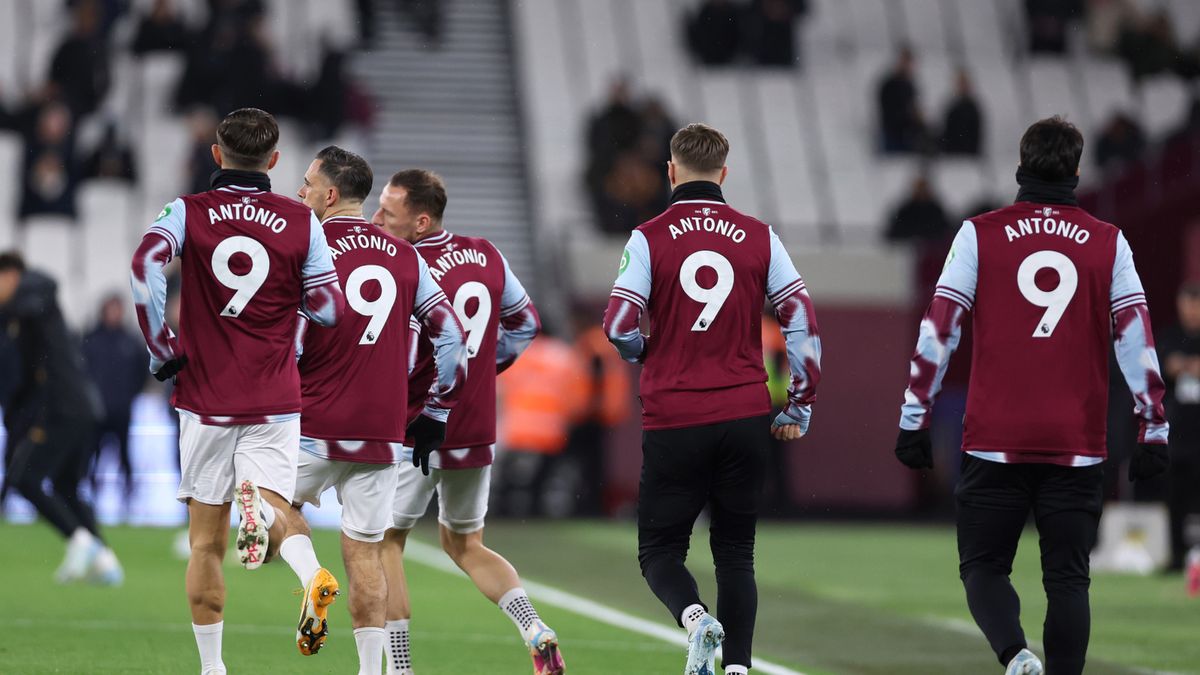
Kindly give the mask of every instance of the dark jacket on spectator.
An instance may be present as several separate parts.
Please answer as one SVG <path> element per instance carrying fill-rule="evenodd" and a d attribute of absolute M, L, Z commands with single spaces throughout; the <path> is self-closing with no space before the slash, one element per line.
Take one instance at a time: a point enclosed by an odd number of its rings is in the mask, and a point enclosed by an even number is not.
<path fill-rule="evenodd" d="M 982 142 L 982 115 L 977 101 L 969 96 L 960 96 L 953 101 L 947 109 L 943 126 L 941 144 L 942 151 L 948 154 L 969 155 L 980 155 Z"/>

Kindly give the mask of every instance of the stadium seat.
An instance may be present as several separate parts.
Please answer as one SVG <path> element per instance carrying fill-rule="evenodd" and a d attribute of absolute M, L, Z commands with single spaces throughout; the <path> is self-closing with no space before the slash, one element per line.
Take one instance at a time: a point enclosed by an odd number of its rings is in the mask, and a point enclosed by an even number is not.
<path fill-rule="evenodd" d="M 762 213 L 764 208 L 760 187 L 755 177 L 761 175 L 762 166 L 761 125 L 748 120 L 753 105 L 748 88 L 748 81 L 731 72 L 714 71 L 699 73 L 699 85 L 704 104 L 705 115 L 709 122 L 724 132 L 729 139 L 731 147 L 727 162 L 731 170 L 724 186 L 726 197 L 740 209 L 749 213 Z"/>
<path fill-rule="evenodd" d="M 817 202 L 812 163 L 819 152 L 814 143 L 815 127 L 798 105 L 802 96 L 799 79 L 789 73 L 765 75 L 756 79 L 753 85 L 757 95 L 749 99 L 749 105 L 757 108 L 762 118 L 757 127 L 760 131 L 765 152 L 768 187 L 774 203 L 762 216 L 775 226 L 781 237 L 796 243 L 814 243 L 818 240 L 820 212 Z"/>
<path fill-rule="evenodd" d="M 1162 75 L 1143 80 L 1140 88 L 1142 101 L 1142 120 L 1147 134 L 1151 137 L 1160 137 L 1180 127 L 1184 121 L 1189 107 L 1189 93 L 1174 75 Z"/>
<path fill-rule="evenodd" d="M 153 221 L 135 217 L 133 206 L 133 192 L 125 182 L 110 180 L 92 180 L 84 184 L 79 191 L 78 202 L 82 217 L 77 235 L 87 253 L 82 271 L 87 281 L 84 296 L 81 301 L 87 309 L 93 308 L 103 295 L 115 291 L 124 293 L 128 290 L 129 280 L 128 262 L 145 228 Z"/>
<path fill-rule="evenodd" d="M 5 132 L 0 134 L 0 175 L 9 176 L 8 180 L 0 181 L 0 250 L 6 249 L 16 244 L 16 226 L 21 187 L 23 141 L 15 134 Z"/>
<path fill-rule="evenodd" d="M 945 56 L 951 52 L 951 46 L 948 42 L 949 32 L 944 24 L 950 18 L 940 0 L 902 0 L 892 5 L 897 6 L 903 22 L 904 30 L 903 34 L 923 58 L 929 56 Z"/>
<path fill-rule="evenodd" d="M 26 219 L 17 237 L 22 243 L 20 247 L 29 267 L 44 271 L 57 281 L 59 303 L 68 322 L 76 326 L 80 325 L 87 311 L 87 305 L 79 291 L 86 286 L 82 260 L 88 253 L 79 243 L 79 231 L 78 224 L 62 216 L 38 215 Z"/>
<path fill-rule="evenodd" d="M 958 20 L 954 29 L 960 32 L 965 57 L 971 61 L 996 61 L 1007 57 L 1013 46 L 1005 44 L 1008 40 L 1006 32 L 997 28 L 1002 26 L 996 3 L 991 2 L 955 2 L 950 4 L 954 9 L 947 18 L 952 18 L 956 15 Z"/>

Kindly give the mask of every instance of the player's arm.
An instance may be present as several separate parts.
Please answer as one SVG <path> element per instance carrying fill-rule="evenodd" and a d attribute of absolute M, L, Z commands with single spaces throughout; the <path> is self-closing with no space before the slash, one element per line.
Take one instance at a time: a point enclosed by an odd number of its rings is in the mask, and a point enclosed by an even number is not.
<path fill-rule="evenodd" d="M 506 259 L 501 255 L 505 273 L 505 281 L 501 296 L 501 306 L 499 318 L 499 333 L 496 352 L 496 363 L 497 373 L 501 373 L 514 363 L 534 339 L 541 328 L 540 320 L 536 309 L 520 281 L 512 271 Z"/>
<path fill-rule="evenodd" d="M 634 230 L 621 258 L 619 270 L 604 317 L 604 330 L 609 340 L 617 349 L 623 360 L 638 363 L 644 359 L 647 339 L 640 331 L 641 317 L 649 301 L 652 282 L 648 242 L 642 232 Z"/>
<path fill-rule="evenodd" d="M 451 409 L 456 402 L 466 378 L 467 356 L 464 331 L 447 297 L 434 280 L 423 258 L 416 254 L 419 270 L 419 280 L 414 305 L 414 316 L 428 334 L 432 344 L 436 375 L 431 387 L 422 413 L 409 423 L 408 434 L 413 440 L 412 463 L 429 476 L 429 455 L 440 447 L 445 437 L 447 420 Z M 410 370 L 414 356 L 410 351 Z"/>
<path fill-rule="evenodd" d="M 331 327 L 337 324 L 345 310 L 345 300 L 331 256 L 323 229 L 315 214 L 312 214 L 310 220 L 310 237 L 308 254 L 302 268 L 303 290 L 301 310 L 308 319 L 322 326 Z"/>
<path fill-rule="evenodd" d="M 930 414 L 952 355 L 960 341 L 963 321 L 973 307 L 978 280 L 978 245 L 975 227 L 970 221 L 965 221 L 956 236 L 931 302 L 921 322 L 916 348 L 910 364 L 908 385 L 901 411 L 900 430 L 895 451 L 901 462 L 913 469 L 932 467 L 932 445 L 929 432 Z"/>
<path fill-rule="evenodd" d="M 1117 362 L 1135 401 L 1134 412 L 1139 421 L 1138 449 L 1130 465 L 1129 480 L 1138 480 L 1152 477 L 1166 470 L 1169 463 L 1167 445 L 1169 429 L 1162 402 L 1165 386 L 1159 367 L 1144 290 L 1135 266 L 1131 250 L 1122 233 L 1118 235 L 1110 298 L 1110 307 L 1114 324 L 1113 337 Z"/>
<path fill-rule="evenodd" d="M 173 258 L 182 253 L 182 246 L 185 239 L 185 207 L 181 198 L 166 206 L 145 234 L 134 254 L 131 267 L 131 289 L 140 328 L 147 344 L 150 355 L 150 370 L 160 382 L 173 377 L 186 365 L 187 358 L 165 319 L 167 284 L 164 268 Z"/>
<path fill-rule="evenodd" d="M 302 312 L 297 312 L 297 322 L 294 341 L 294 345 L 295 357 L 298 362 L 301 358 L 304 350 L 304 342 L 309 324 L 307 316 Z"/>
<path fill-rule="evenodd" d="M 413 314 L 432 342 L 436 376 L 429 391 L 423 415 L 445 423 L 466 379 L 467 361 L 464 330 L 447 297 L 434 280 L 423 258 L 417 255 L 420 273 Z"/>
<path fill-rule="evenodd" d="M 773 431 L 780 440 L 794 440 L 807 432 L 811 416 L 811 406 L 816 398 L 816 390 L 820 381 L 821 341 L 813 304 L 805 285 L 779 238 L 771 231 L 771 256 L 766 288 L 769 299 L 773 306 L 785 340 L 791 378 L 788 394 L 788 404 L 773 422 Z"/>
<path fill-rule="evenodd" d="M 409 321 L 409 343 L 408 364 L 407 369 L 410 377 L 415 368 L 419 350 L 419 342 L 421 335 L 421 324 L 414 316 L 410 316 Z"/>

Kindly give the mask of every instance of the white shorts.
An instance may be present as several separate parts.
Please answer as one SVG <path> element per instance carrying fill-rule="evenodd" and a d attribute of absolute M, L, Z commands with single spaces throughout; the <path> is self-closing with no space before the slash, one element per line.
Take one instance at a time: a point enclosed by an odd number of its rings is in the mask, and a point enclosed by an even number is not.
<path fill-rule="evenodd" d="M 319 508 L 321 495 L 330 487 L 335 487 L 338 500 L 341 505 L 341 529 L 346 536 L 357 541 L 369 543 L 380 542 L 390 525 L 389 506 L 396 489 L 397 474 L 396 465 L 347 462 L 327 459 L 302 451 L 299 459 L 294 504 L 310 503 Z"/>
<path fill-rule="evenodd" d="M 435 491 L 438 495 L 439 523 L 458 534 L 469 534 L 483 528 L 488 505 L 490 486 L 491 466 L 450 470 L 432 469 L 430 475 L 426 476 L 410 463 L 400 463 L 398 467 L 398 480 L 393 507 L 393 527 L 397 529 L 412 529 L 420 518 L 424 515 Z"/>
<path fill-rule="evenodd" d="M 262 424 L 227 426 L 206 425 L 185 413 L 180 415 L 180 482 L 176 498 L 185 504 L 189 498 L 208 505 L 220 505 L 233 502 L 235 485 L 247 478 L 260 488 L 274 492 L 290 502 L 295 489 L 297 456 L 299 452 L 300 422 L 299 417 L 283 422 Z"/>

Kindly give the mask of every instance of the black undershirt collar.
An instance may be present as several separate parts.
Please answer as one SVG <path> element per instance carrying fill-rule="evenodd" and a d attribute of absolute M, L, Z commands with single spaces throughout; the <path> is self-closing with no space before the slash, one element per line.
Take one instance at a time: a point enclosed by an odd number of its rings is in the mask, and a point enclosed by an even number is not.
<path fill-rule="evenodd" d="M 687 200 L 705 200 L 725 202 L 720 185 L 710 181 L 690 181 L 676 186 L 671 194 L 670 203 Z"/>
<path fill-rule="evenodd" d="M 219 169 L 214 171 L 210 178 L 211 189 L 235 186 L 240 187 L 251 187 L 265 191 L 271 191 L 270 179 L 266 173 L 257 171 L 250 171 L 231 169 Z"/>
<path fill-rule="evenodd" d="M 1076 175 L 1066 179 L 1051 181 L 1040 178 L 1027 171 L 1019 166 L 1016 173 L 1016 178 L 1019 188 L 1015 202 L 1029 202 L 1041 204 L 1057 204 L 1074 206 L 1078 205 L 1074 192 L 1080 178 Z"/>

